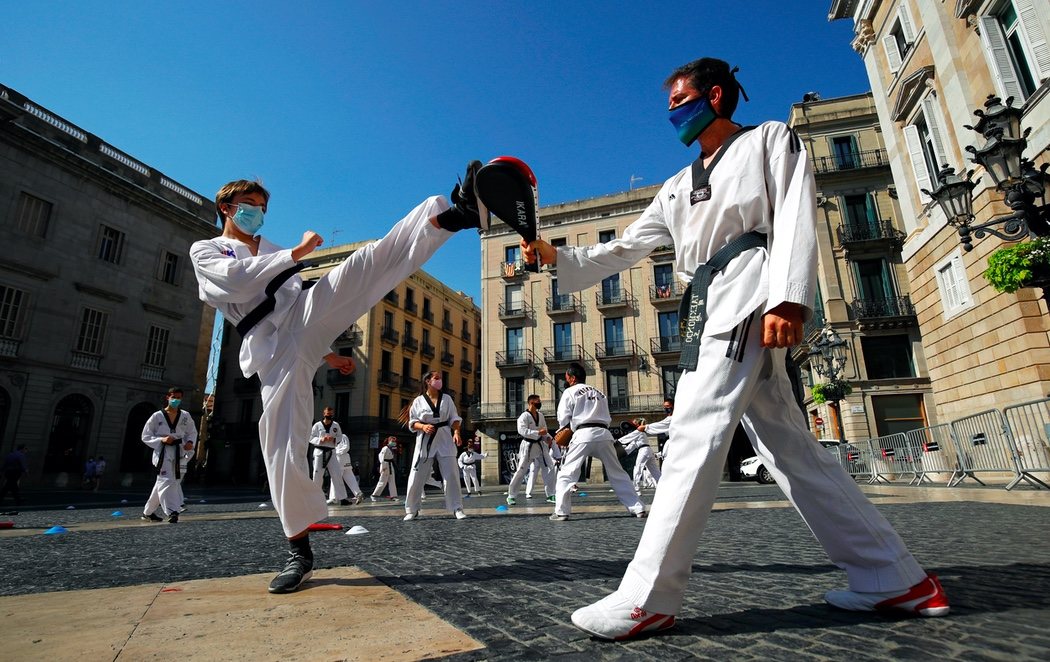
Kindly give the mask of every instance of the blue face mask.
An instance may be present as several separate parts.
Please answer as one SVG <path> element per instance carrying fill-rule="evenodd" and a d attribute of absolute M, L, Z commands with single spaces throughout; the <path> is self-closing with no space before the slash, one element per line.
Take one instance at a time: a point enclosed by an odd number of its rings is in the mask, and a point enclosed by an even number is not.
<path fill-rule="evenodd" d="M 181 399 L 177 398 L 170 398 L 169 401 L 169 405 L 173 408 L 179 408 L 181 404 Z"/>
<path fill-rule="evenodd" d="M 691 145 L 700 135 L 717 117 L 706 96 L 701 96 L 670 111 L 670 121 L 677 131 L 680 141 L 687 146 Z"/>
<path fill-rule="evenodd" d="M 236 227 L 246 234 L 253 236 L 257 235 L 264 222 L 264 213 L 261 207 L 254 206 L 243 203 L 237 204 L 237 211 L 232 218 L 232 220 Z"/>

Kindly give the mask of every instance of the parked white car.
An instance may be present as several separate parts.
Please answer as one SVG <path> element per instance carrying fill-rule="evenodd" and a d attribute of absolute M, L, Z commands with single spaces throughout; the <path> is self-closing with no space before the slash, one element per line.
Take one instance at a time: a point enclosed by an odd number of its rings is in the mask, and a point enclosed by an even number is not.
<path fill-rule="evenodd" d="M 742 478 L 746 480 L 755 480 L 761 484 L 770 484 L 775 482 L 770 472 L 761 462 L 757 456 L 753 456 L 742 461 L 740 465 L 740 470 Z M 833 448 L 841 443 L 837 440 L 831 439 L 817 440 L 825 448 Z"/>

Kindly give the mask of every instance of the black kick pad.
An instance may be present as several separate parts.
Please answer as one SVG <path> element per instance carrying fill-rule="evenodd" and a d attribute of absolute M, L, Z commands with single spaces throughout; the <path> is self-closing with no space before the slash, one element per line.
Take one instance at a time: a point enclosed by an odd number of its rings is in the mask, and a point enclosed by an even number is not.
<path fill-rule="evenodd" d="M 491 212 L 529 242 L 537 240 L 537 217 L 538 197 L 535 177 L 531 170 L 524 162 L 512 157 L 499 157 L 480 169 L 476 176 L 476 189 L 479 200 L 485 209 L 481 213 Z M 529 271 L 538 271 L 539 264 L 525 265 Z"/>

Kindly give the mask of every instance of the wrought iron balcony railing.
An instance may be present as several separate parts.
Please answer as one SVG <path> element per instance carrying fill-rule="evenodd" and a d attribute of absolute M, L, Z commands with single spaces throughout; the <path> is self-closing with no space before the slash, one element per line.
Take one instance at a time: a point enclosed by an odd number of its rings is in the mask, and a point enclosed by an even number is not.
<path fill-rule="evenodd" d="M 915 316 L 915 309 L 908 295 L 881 299 L 855 299 L 851 305 L 855 318 L 859 320 L 874 318 L 909 317 Z"/>
<path fill-rule="evenodd" d="M 677 353 L 681 351 L 681 339 L 679 335 L 665 336 L 655 337 L 650 339 L 651 353 L 655 355 L 658 354 Z"/>
<path fill-rule="evenodd" d="M 383 327 L 381 330 L 381 340 L 392 343 L 397 344 L 400 337 L 400 333 L 398 330 L 388 327 Z"/>
<path fill-rule="evenodd" d="M 380 385 L 394 388 L 400 385 L 401 380 L 401 376 L 397 373 L 387 370 L 379 370 L 378 381 Z"/>
<path fill-rule="evenodd" d="M 583 349 L 582 345 L 575 344 L 566 346 L 544 347 L 544 363 L 581 362 L 585 360 Z"/>
<path fill-rule="evenodd" d="M 595 343 L 596 358 L 600 360 L 618 358 L 628 358 L 637 356 L 639 352 L 636 344 L 634 340 L 621 340 L 619 341 L 607 341 Z"/>
<path fill-rule="evenodd" d="M 685 286 L 676 281 L 670 283 L 661 285 L 654 284 L 649 287 L 651 302 L 656 303 L 665 302 L 679 302 L 684 293 Z"/>
<path fill-rule="evenodd" d="M 622 307 L 635 308 L 637 304 L 636 299 L 624 288 L 609 290 L 600 290 L 596 292 L 596 301 L 598 309 L 618 308 Z"/>
<path fill-rule="evenodd" d="M 496 368 L 502 368 L 513 367 L 530 365 L 535 363 L 535 356 L 532 350 L 524 348 L 522 349 L 517 349 L 500 351 L 496 352 L 495 358 Z"/>
<path fill-rule="evenodd" d="M 520 319 L 531 317 L 533 313 L 533 308 L 529 305 L 523 302 L 513 302 L 509 303 L 500 303 L 498 309 L 498 317 L 503 320 Z"/>
<path fill-rule="evenodd" d="M 856 223 L 845 223 L 837 227 L 837 232 L 840 244 L 847 248 L 851 244 L 883 241 L 901 245 L 906 237 L 905 233 L 898 229 L 888 220 L 875 221 Z"/>
<path fill-rule="evenodd" d="M 580 301 L 578 297 L 572 294 L 561 294 L 546 299 L 546 310 L 548 314 L 571 313 L 576 312 L 580 307 Z"/>
<path fill-rule="evenodd" d="M 836 172 L 866 168 L 890 166 L 886 151 L 882 149 L 859 151 L 835 155 L 818 157 L 814 159 L 814 172 L 819 173 Z"/>

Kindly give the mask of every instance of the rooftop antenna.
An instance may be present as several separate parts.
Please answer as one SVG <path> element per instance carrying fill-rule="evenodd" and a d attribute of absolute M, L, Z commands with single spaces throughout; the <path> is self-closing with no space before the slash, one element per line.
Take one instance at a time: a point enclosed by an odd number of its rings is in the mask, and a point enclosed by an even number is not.
<path fill-rule="evenodd" d="M 631 174 L 629 181 L 629 190 L 633 190 L 633 186 L 635 182 L 641 181 L 645 178 Z"/>

